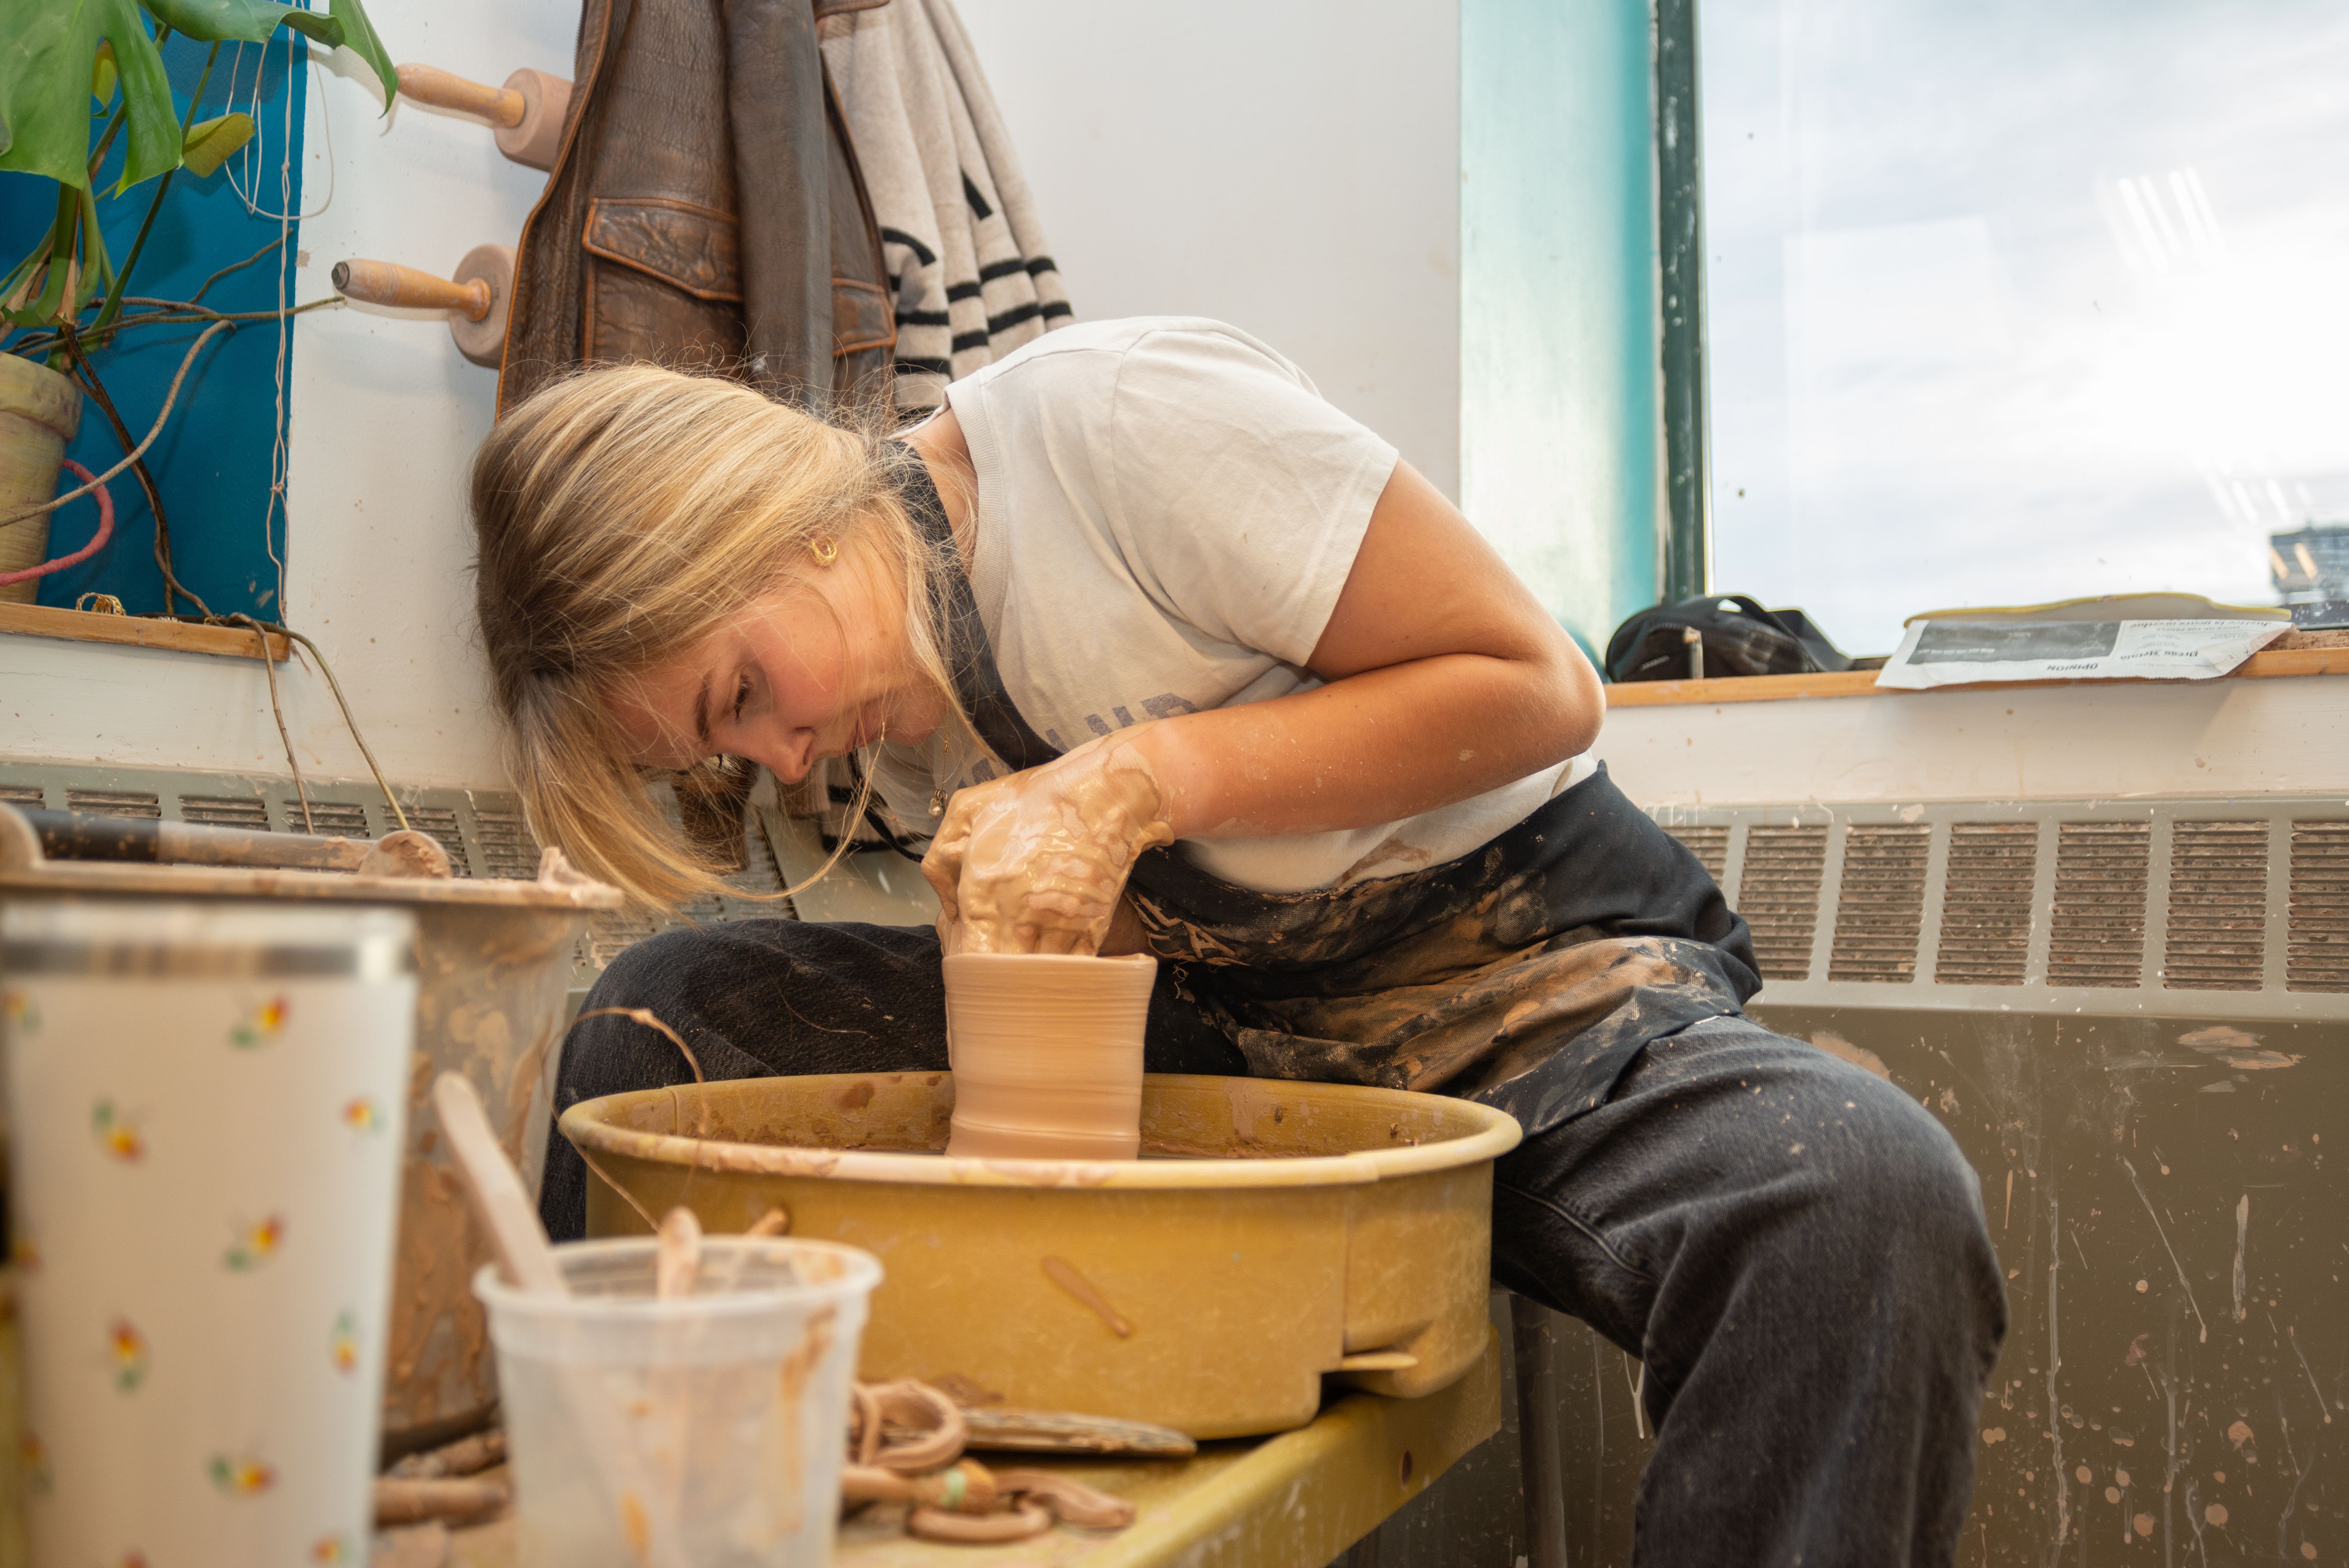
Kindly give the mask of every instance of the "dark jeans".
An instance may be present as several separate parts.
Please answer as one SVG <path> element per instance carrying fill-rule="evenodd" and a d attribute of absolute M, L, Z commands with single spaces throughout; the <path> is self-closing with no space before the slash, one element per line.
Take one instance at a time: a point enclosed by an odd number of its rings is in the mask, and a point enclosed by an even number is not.
<path fill-rule="evenodd" d="M 1889 1082 L 1742 1018 L 1711 1018 L 1647 1046 L 1604 1105 L 1527 1140 L 1496 1165 L 1493 1273 L 1497 1283 L 1584 1321 L 1645 1363 L 1644 1398 L 1658 1439 L 1640 1488 L 1636 1554 L 1641 1568 L 1714 1568 L 1723 1563 L 1880 1568 L 1951 1563 L 1970 1496 L 1979 1401 L 2005 1327 L 2004 1295 L 1973 1172 L 1940 1124 Z M 710 1078 L 945 1067 L 943 989 L 935 935 L 926 930 L 761 922 L 660 935 L 625 953 L 600 980 L 588 1006 L 648 1006 L 691 1042 Z M 605 1093 L 690 1081 L 676 1048 L 652 1030 L 609 1016 L 579 1026 L 561 1064 L 557 1109 Z M 1151 1071 L 1244 1072 L 1237 1052 L 1161 979 L 1146 1047 Z M 585 1165 L 559 1137 L 551 1142 L 542 1210 L 558 1240 L 584 1228 Z"/>

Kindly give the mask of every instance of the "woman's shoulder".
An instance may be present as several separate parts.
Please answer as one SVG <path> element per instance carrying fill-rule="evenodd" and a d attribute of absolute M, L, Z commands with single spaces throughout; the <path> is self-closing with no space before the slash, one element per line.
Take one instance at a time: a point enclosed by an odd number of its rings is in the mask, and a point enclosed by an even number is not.
<path fill-rule="evenodd" d="M 1109 388 L 1137 375 L 1275 377 L 1319 396 L 1309 378 L 1288 358 L 1243 330 L 1209 317 L 1155 315 L 1071 323 L 1042 335 L 957 383 L 955 390 L 994 390 L 1062 381 L 1096 381 Z"/>

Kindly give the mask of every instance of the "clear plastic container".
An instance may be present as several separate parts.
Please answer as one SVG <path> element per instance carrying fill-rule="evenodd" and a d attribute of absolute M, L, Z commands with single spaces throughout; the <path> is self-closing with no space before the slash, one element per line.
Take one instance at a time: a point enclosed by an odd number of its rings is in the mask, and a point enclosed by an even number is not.
<path fill-rule="evenodd" d="M 869 1295 L 882 1275 L 876 1259 L 853 1247 L 823 1242 L 706 1237 L 695 1295 L 664 1301 L 654 1297 L 656 1242 L 649 1238 L 566 1243 L 555 1252 L 574 1294 L 565 1298 L 522 1294 L 483 1268 L 473 1286 L 489 1309 L 516 1488 L 518 1563 L 530 1568 L 819 1568 L 832 1560 L 850 1390 Z"/>

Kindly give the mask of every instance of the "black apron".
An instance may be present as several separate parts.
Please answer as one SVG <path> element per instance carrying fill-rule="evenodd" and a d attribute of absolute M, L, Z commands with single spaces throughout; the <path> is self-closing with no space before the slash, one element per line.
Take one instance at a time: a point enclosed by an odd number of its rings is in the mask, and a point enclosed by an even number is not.
<path fill-rule="evenodd" d="M 1693 854 L 1630 804 L 1600 769 L 1472 853 L 1423 870 L 1326 890 L 1271 894 L 1237 886 L 1198 868 L 1176 844 L 1143 852 L 1131 871 L 1127 892 L 1154 953 L 1172 968 L 1174 984 L 1232 1038 L 1256 1076 L 1352 1083 L 1462 1095 L 1506 1110 L 1533 1135 L 1600 1104 L 1643 1046 L 1708 1017 L 1733 1015 L 1761 987 L 1748 929 Z M 1006 690 L 942 508 L 923 462 L 907 449 L 899 470 L 902 493 L 936 562 L 933 613 L 960 702 L 980 740 L 1011 771 L 1040 766 L 1061 755 L 1024 719 Z"/>

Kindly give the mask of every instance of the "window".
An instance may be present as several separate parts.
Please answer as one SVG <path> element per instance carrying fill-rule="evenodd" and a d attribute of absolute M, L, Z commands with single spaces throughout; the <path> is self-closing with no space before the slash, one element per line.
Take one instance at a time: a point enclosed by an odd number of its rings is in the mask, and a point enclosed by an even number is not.
<path fill-rule="evenodd" d="M 2349 10 L 2307 0 L 1940 4 L 1920 0 L 1707 0 L 1701 12 L 1714 586 L 1804 608 L 1850 653 L 1889 652 L 1908 613 L 1957 604 L 2012 604 L 2110 592 L 2178 588 L 2235 603 L 2274 603 L 2292 561 L 2270 550 L 2270 536 L 2349 519 L 2349 404 L 2339 387 L 2349 335 Z"/>

